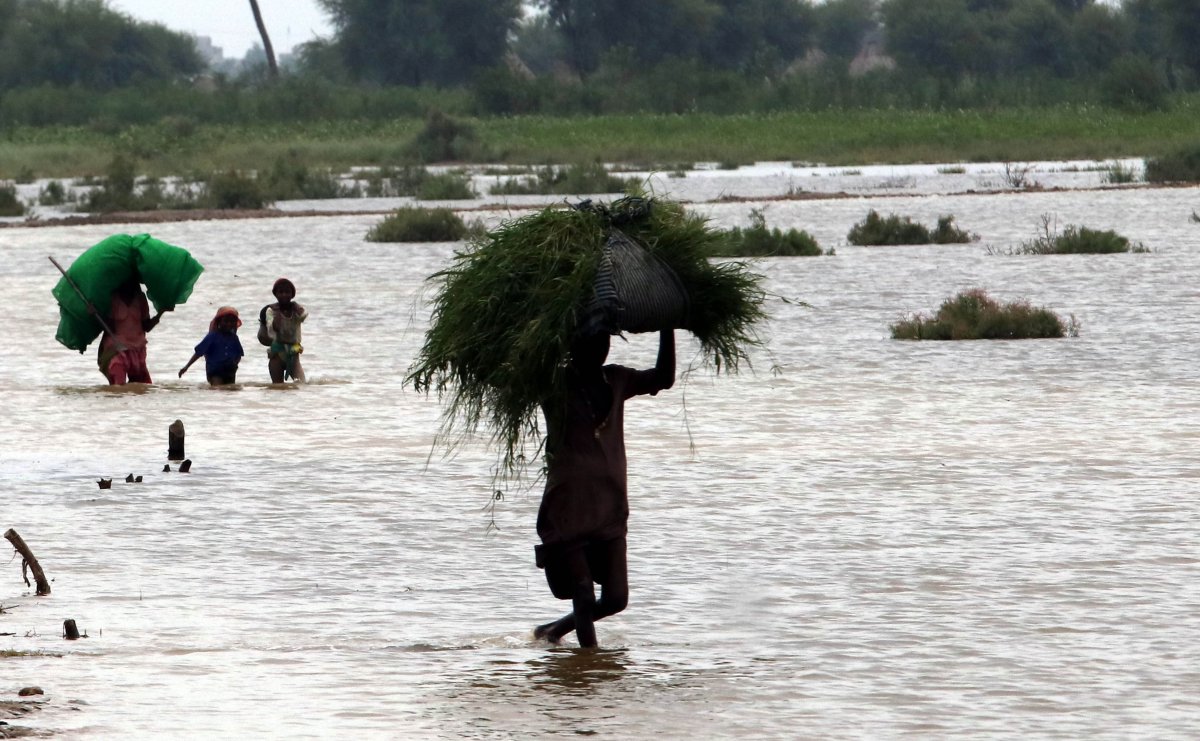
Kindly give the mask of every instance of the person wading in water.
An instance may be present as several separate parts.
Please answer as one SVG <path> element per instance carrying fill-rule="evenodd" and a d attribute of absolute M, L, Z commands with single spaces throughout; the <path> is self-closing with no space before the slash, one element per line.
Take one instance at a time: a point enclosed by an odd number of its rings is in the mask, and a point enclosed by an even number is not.
<path fill-rule="evenodd" d="M 604 365 L 610 346 L 609 334 L 596 334 L 577 339 L 570 349 L 566 402 L 559 410 L 543 407 L 547 425 L 546 449 L 547 477 L 536 525 L 542 544 L 535 547 L 538 566 L 544 569 L 550 589 L 556 598 L 572 600 L 573 611 L 561 618 L 534 628 L 534 637 L 556 643 L 573 630 L 581 647 L 597 646 L 594 622 L 624 610 L 628 600 L 626 537 L 629 512 L 623 422 L 624 400 L 640 395 L 654 395 L 673 386 L 675 378 L 675 343 L 673 329 L 661 331 L 656 367 L 641 371 L 617 365 Z M 601 599 L 595 599 L 594 584 L 601 585 Z"/>

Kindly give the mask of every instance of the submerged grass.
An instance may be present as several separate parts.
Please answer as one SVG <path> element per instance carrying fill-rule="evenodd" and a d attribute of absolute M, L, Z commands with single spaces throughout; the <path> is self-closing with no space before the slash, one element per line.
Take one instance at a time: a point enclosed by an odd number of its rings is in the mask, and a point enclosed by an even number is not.
<path fill-rule="evenodd" d="M 579 322 L 579 313 L 592 294 L 605 238 L 613 222 L 674 270 L 691 299 L 688 328 L 700 341 L 705 362 L 719 371 L 734 372 L 748 359 L 747 350 L 759 341 L 753 328 L 763 318 L 761 278 L 740 262 L 709 262 L 706 256 L 723 235 L 707 226 L 706 220 L 673 202 L 652 200 L 648 211 L 636 205 L 644 199 L 631 198 L 592 208 L 553 207 L 503 224 L 456 255 L 451 266 L 430 278 L 438 287 L 424 344 L 405 381 L 421 393 L 436 393 L 447 400 L 441 439 L 452 447 L 459 438 L 485 427 L 502 451 L 497 480 L 503 482 L 520 475 L 529 458 L 529 445 L 541 451 L 539 409 L 554 408 L 565 399 L 565 359 Z"/>
<path fill-rule="evenodd" d="M 988 296 L 983 289 L 970 289 L 946 300 L 933 316 L 917 314 L 897 322 L 890 327 L 893 339 L 920 340 L 955 340 L 1060 338 L 1067 334 L 1077 335 L 1077 326 L 1072 316 L 1070 323 L 1064 323 L 1057 315 L 1045 308 L 1035 308 L 1028 301 L 1020 300 L 1002 304 Z"/>

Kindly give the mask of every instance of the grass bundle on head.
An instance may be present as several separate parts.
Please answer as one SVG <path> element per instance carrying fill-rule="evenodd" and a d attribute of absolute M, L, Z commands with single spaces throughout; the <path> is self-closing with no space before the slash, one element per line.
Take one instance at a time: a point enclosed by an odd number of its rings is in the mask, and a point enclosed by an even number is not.
<path fill-rule="evenodd" d="M 498 478 L 505 480 L 519 474 L 529 441 L 540 447 L 540 408 L 565 399 L 566 359 L 583 308 L 592 297 L 607 235 L 615 227 L 629 235 L 676 272 L 690 300 L 690 315 L 686 328 L 700 340 L 704 362 L 719 371 L 735 372 L 758 340 L 753 326 L 763 319 L 761 277 L 739 262 L 709 263 L 714 242 L 726 237 L 674 202 L 629 197 L 604 205 L 585 203 L 575 207 L 552 207 L 507 223 L 471 243 L 467 250 L 457 253 L 451 266 L 429 278 L 439 285 L 425 342 L 406 379 L 417 391 L 449 397 L 442 433 L 471 434 L 484 425 L 503 450 Z"/>

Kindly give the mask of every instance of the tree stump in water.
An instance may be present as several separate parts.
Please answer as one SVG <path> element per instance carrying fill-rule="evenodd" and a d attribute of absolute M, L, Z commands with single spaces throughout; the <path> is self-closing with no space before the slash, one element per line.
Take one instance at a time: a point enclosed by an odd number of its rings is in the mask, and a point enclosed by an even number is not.
<path fill-rule="evenodd" d="M 25 573 L 26 566 L 33 573 L 37 586 L 36 595 L 41 596 L 51 594 L 51 588 L 37 560 L 19 534 L 13 528 L 6 531 L 4 537 L 12 543 L 14 547 L 23 558 L 22 571 L 25 582 L 29 586 L 29 581 Z"/>
<path fill-rule="evenodd" d="M 168 460 L 182 460 L 186 457 L 185 452 L 185 434 L 183 422 L 177 419 L 169 426 Z"/>

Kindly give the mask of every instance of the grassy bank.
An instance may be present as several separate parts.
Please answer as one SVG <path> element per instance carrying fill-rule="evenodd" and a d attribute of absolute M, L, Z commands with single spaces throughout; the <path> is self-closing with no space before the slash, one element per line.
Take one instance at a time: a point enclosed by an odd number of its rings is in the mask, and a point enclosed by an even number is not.
<path fill-rule="evenodd" d="M 1200 96 L 1182 99 L 1168 112 L 1132 114 L 1095 107 L 962 111 L 837 110 L 761 115 L 642 115 L 587 117 L 524 117 L 461 119 L 474 130 L 489 162 L 526 165 L 600 160 L 658 167 L 701 161 L 742 164 L 766 160 L 818 162 L 836 165 L 883 163 L 1089 159 L 1154 155 L 1193 143 Z M 117 152 L 135 157 L 146 174 L 162 175 L 240 168 L 266 169 L 282 154 L 294 151 L 308 166 L 344 169 L 351 166 L 403 163 L 405 149 L 425 123 L 420 117 L 379 122 L 334 121 L 311 125 L 205 126 L 172 117 L 157 124 L 107 132 L 85 127 L 21 128 L 5 132 L 0 150 L 0 178 L 98 175 Z"/>

